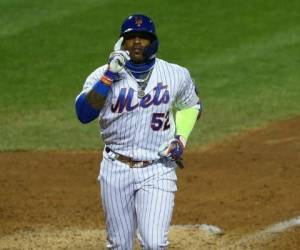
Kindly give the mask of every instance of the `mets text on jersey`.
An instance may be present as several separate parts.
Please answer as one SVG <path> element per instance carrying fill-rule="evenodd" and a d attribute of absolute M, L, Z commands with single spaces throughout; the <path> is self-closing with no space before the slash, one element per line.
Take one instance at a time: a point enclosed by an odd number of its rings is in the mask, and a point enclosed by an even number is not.
<path fill-rule="evenodd" d="M 138 106 L 139 106 L 143 108 L 147 108 L 152 105 L 158 106 L 159 105 L 163 103 L 166 104 L 169 102 L 170 98 L 169 92 L 167 88 L 168 86 L 160 82 L 154 89 L 153 87 L 154 94 L 153 96 L 149 93 L 144 96 L 139 102 L 134 104 L 132 103 L 133 101 L 134 89 L 130 88 L 122 88 L 119 93 L 116 103 L 111 105 L 111 111 L 115 113 L 122 113 L 125 109 L 127 112 L 135 110 Z"/>

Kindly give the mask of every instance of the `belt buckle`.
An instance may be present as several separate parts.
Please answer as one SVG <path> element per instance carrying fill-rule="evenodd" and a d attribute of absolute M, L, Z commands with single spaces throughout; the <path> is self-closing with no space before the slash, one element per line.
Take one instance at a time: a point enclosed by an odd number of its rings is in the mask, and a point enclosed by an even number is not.
<path fill-rule="evenodd" d="M 142 161 L 137 161 L 129 160 L 131 161 L 127 161 L 129 162 L 127 163 L 130 168 L 140 168 L 144 167 L 144 162 Z"/>
<path fill-rule="evenodd" d="M 139 161 L 141 162 L 135 163 L 133 161 L 133 166 L 136 168 L 140 168 L 144 166 L 144 162 L 143 161 Z"/>
<path fill-rule="evenodd" d="M 127 163 L 130 168 L 133 168 L 134 164 L 135 163 L 131 160 L 130 159 Z"/>

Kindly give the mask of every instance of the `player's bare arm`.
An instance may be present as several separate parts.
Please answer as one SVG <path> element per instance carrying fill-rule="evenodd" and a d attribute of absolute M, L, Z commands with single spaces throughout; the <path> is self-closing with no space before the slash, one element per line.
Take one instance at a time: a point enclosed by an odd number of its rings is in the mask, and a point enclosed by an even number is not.
<path fill-rule="evenodd" d="M 95 109 L 100 111 L 104 104 L 106 99 L 107 98 L 103 96 L 92 89 L 92 90 L 89 91 L 86 96 L 87 102 Z"/>

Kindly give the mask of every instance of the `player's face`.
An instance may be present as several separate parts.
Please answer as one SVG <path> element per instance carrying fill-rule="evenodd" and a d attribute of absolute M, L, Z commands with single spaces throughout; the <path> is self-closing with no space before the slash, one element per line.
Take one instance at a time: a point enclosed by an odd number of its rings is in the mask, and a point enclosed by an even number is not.
<path fill-rule="evenodd" d="M 124 37 L 124 41 L 123 45 L 124 49 L 129 51 L 130 56 L 131 60 L 135 63 L 140 63 L 144 62 L 145 59 L 143 53 L 144 49 L 151 44 L 151 39 L 148 34 L 137 32 L 133 32 L 135 33 L 130 33 L 125 35 Z"/>

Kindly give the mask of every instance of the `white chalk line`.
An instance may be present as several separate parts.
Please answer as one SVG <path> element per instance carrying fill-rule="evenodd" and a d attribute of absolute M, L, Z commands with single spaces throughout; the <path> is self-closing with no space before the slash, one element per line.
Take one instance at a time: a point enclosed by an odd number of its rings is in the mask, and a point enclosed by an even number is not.
<path fill-rule="evenodd" d="M 286 137 L 288 138 L 276 139 L 268 140 L 264 142 L 265 144 L 269 145 L 273 145 L 287 142 L 296 141 L 300 141 L 300 137 Z"/>
<path fill-rule="evenodd" d="M 280 222 L 270 225 L 265 228 L 261 230 L 256 231 L 253 233 L 247 234 L 245 235 L 234 243 L 233 245 L 240 244 L 245 244 L 253 242 L 256 242 L 264 240 L 268 240 L 276 236 L 280 233 L 282 233 L 295 227 L 300 226 L 300 216 L 288 220 Z"/>

